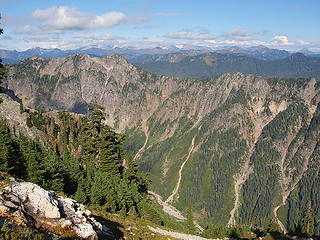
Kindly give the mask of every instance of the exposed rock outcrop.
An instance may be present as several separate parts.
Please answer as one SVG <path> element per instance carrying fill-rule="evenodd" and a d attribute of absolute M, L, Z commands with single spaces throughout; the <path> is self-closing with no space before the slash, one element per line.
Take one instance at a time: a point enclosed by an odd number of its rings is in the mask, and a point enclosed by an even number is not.
<path fill-rule="evenodd" d="M 34 131 L 26 126 L 26 123 L 27 113 L 20 114 L 20 106 L 18 102 L 13 100 L 7 95 L 3 93 L 0 93 L 0 98 L 2 99 L 2 103 L 0 105 L 0 118 L 1 118 L 5 119 L 8 124 L 9 124 L 10 128 L 15 128 L 16 132 L 21 132 L 26 136 L 33 138 L 38 135 L 37 132 Z"/>
<path fill-rule="evenodd" d="M 91 212 L 84 207 L 84 205 L 78 203 L 72 199 L 59 196 L 56 196 L 54 192 L 47 191 L 35 184 L 28 182 L 15 182 L 3 188 L 0 194 L 0 215 L 10 219 L 23 226 L 30 226 L 45 229 L 60 234 L 61 232 L 66 230 L 75 236 L 84 239 L 98 239 L 98 236 L 112 236 L 112 234 L 107 227 L 103 226 L 93 218 Z"/>

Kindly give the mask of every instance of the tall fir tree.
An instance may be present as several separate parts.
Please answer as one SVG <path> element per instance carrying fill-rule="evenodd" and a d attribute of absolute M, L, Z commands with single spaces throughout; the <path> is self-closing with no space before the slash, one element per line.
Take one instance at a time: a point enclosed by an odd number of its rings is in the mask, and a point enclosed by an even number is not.
<path fill-rule="evenodd" d="M 104 125 L 101 129 L 101 140 L 99 158 L 99 162 L 98 164 L 101 171 L 106 173 L 110 175 L 114 175 L 121 174 L 121 169 L 120 169 L 122 161 L 122 140 L 121 136 L 112 131 L 110 127 Z"/>
<path fill-rule="evenodd" d="M 83 156 L 83 160 L 94 161 L 97 156 L 98 156 L 99 152 L 100 142 L 101 142 L 100 135 L 102 125 L 104 118 L 104 107 L 97 105 L 89 105 L 88 108 L 90 112 L 88 118 L 83 118 L 82 121 L 82 128 L 80 136 L 80 143 L 82 146 Z"/>
<path fill-rule="evenodd" d="M 0 171 L 6 171 L 10 172 L 13 168 L 12 155 L 13 150 L 14 152 L 11 135 L 8 127 L 6 123 L 1 121 L 0 126 Z"/>
<path fill-rule="evenodd" d="M 196 227 L 194 223 L 194 220 L 191 201 L 190 199 L 188 205 L 186 212 L 186 218 L 185 222 L 186 220 L 187 231 L 191 234 L 195 234 L 196 232 Z"/>
<path fill-rule="evenodd" d="M 6 78 L 7 76 L 7 72 L 5 67 L 2 62 L 2 60 L 0 57 L 0 85 L 2 84 L 2 79 Z M 3 34 L 3 30 L 4 29 L 0 28 L 0 35 Z M 0 86 L 0 92 L 2 92 L 2 87 Z M 0 16 L 0 21 L 1 19 L 1 14 Z"/>
<path fill-rule="evenodd" d="M 303 214 L 300 220 L 301 230 L 303 234 L 305 234 L 310 237 L 311 236 L 314 234 L 314 227 L 316 215 L 315 211 L 311 208 L 311 202 L 309 202 L 308 206 L 303 209 Z"/>

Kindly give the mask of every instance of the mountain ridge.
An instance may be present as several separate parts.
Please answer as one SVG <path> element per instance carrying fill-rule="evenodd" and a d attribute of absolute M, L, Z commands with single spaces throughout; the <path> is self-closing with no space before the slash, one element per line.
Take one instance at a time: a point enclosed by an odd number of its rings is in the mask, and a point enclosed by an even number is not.
<path fill-rule="evenodd" d="M 172 204 L 180 210 L 184 210 L 190 200 L 193 205 L 194 211 L 198 212 L 200 224 L 238 222 L 250 222 L 252 217 L 256 215 L 261 219 L 275 217 L 288 229 L 300 217 L 299 213 L 311 198 L 306 195 L 301 199 L 293 197 L 303 188 L 318 194 L 318 190 L 311 187 L 319 181 L 318 177 L 311 178 L 317 169 L 318 118 L 320 95 L 319 85 L 315 78 L 284 79 L 278 78 L 267 78 L 239 73 L 227 73 L 208 79 L 187 79 L 155 75 L 129 63 L 117 53 L 103 58 L 95 58 L 85 55 L 75 55 L 62 59 L 42 60 L 38 58 L 26 60 L 18 65 L 9 65 L 9 77 L 5 82 L 27 105 L 59 108 L 72 110 L 75 104 L 100 104 L 106 106 L 106 122 L 119 131 L 125 132 L 127 136 L 125 145 L 127 150 L 139 155 L 140 170 L 149 173 L 152 181 L 151 190 L 166 198 L 172 193 L 179 178 L 179 170 L 185 161 L 181 174 L 181 182 L 176 194 L 180 195 Z M 320 203 L 316 200 L 310 203 L 312 208 L 318 213 L 320 209 Z M 47 84 L 44 89 L 43 84 L 52 82 L 52 87 Z M 315 229 L 319 232 L 319 225 L 315 224 Z M 194 146 L 190 152 L 193 141 Z"/>
<path fill-rule="evenodd" d="M 271 61 L 285 58 L 294 53 L 285 50 L 268 48 L 268 47 L 261 45 L 244 48 L 236 46 L 226 47 L 217 49 L 213 49 L 208 47 L 195 46 L 181 45 L 182 46 L 172 45 L 174 46 L 147 48 L 139 48 L 127 47 L 122 48 L 115 46 L 109 46 L 104 48 L 91 46 L 87 47 L 82 47 L 75 49 L 64 50 L 57 48 L 52 48 L 50 49 L 37 47 L 21 51 L 14 50 L 0 49 L 0 56 L 6 64 L 11 63 L 16 63 L 33 56 L 40 56 L 45 58 L 49 58 L 53 57 L 58 58 L 65 57 L 74 54 L 86 54 L 95 57 L 103 57 L 112 53 L 116 53 L 124 55 L 128 60 L 136 62 L 140 61 L 145 57 L 152 55 L 161 55 L 183 53 L 189 55 L 197 55 L 208 52 L 227 53 L 235 53 L 242 54 L 263 60 Z M 302 49 L 296 52 L 304 53 L 307 56 L 319 57 L 319 53 L 313 52 L 308 49 Z"/>
<path fill-rule="evenodd" d="M 247 74 L 259 75 L 265 77 L 313 77 L 320 78 L 320 58 L 306 56 L 301 53 L 296 53 L 289 55 L 285 58 L 271 61 L 257 59 L 242 53 L 224 53 L 215 52 L 211 53 L 206 53 L 195 56 L 190 56 L 178 54 L 172 54 L 157 56 L 146 57 L 138 62 L 133 63 L 151 72 L 168 76 L 173 76 L 187 78 L 208 78 L 220 75 L 226 72 L 241 72 Z"/>

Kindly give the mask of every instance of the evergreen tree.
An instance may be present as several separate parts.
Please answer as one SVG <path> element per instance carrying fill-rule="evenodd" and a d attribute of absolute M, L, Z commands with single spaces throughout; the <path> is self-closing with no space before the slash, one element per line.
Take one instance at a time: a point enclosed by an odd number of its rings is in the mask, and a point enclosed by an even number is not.
<path fill-rule="evenodd" d="M 18 98 L 19 106 L 20 110 L 20 114 L 23 114 L 24 113 L 24 109 L 22 99 Z"/>
<path fill-rule="evenodd" d="M 187 229 L 190 234 L 195 234 L 196 232 L 196 227 L 194 223 L 194 217 L 193 219 L 192 209 L 191 200 L 189 200 L 189 202 L 186 212 L 186 221 L 185 219 L 186 223 Z"/>
<path fill-rule="evenodd" d="M 105 196 L 103 188 L 104 188 L 103 176 L 100 172 L 96 171 L 93 179 L 92 184 L 90 191 L 90 198 L 91 204 L 98 206 L 103 206 L 105 202 Z"/>
<path fill-rule="evenodd" d="M 34 124 L 48 139 L 41 143 L 39 139 L 31 140 L 20 133 L 18 138 L 12 133 L 5 122 L 0 122 L 0 169 L 21 178 L 39 185 L 47 189 L 65 193 L 71 196 L 81 203 L 93 205 L 98 209 L 123 215 L 137 215 L 141 216 L 147 200 L 147 181 L 138 172 L 138 166 L 133 160 L 131 156 L 127 156 L 126 165 L 122 164 L 124 157 L 122 148 L 123 136 L 114 132 L 111 128 L 103 123 L 104 117 L 103 107 L 91 107 L 91 113 L 89 117 L 81 117 L 80 120 L 75 120 L 72 115 L 65 112 L 59 113 L 58 123 L 62 130 L 56 129 L 56 136 L 53 135 L 56 122 L 46 115 L 35 111 L 29 113 L 30 123 Z M 73 149 L 73 140 L 78 141 L 80 148 Z M 64 148 L 61 152 L 53 148 L 59 145 Z M 71 149 L 75 150 L 83 148 L 81 152 L 73 151 L 76 155 L 71 154 Z M 57 132 L 68 132 L 65 136 Z M 75 123 L 80 129 L 74 128 Z M 53 144 L 45 145 L 46 141 Z"/>
<path fill-rule="evenodd" d="M 11 132 L 8 126 L 4 121 L 0 120 L 0 171 L 4 171 L 15 175 L 19 177 L 23 177 L 25 174 L 25 168 L 23 160 L 19 151 L 19 145 L 14 134 L 12 133 Z"/>
<path fill-rule="evenodd" d="M 29 181 L 40 185 L 43 186 L 44 182 L 44 173 L 45 173 L 43 148 L 42 148 L 41 144 L 37 138 L 36 141 L 31 142 L 25 137 L 21 135 L 19 139 L 20 152 L 21 152 L 23 158 L 26 163 L 27 180 Z"/>
<path fill-rule="evenodd" d="M 125 175 L 129 182 L 134 182 L 138 183 L 139 182 L 138 171 L 139 167 L 137 163 L 134 160 L 130 151 L 126 157 L 125 162 Z"/>
<path fill-rule="evenodd" d="M 81 203 L 85 204 L 89 202 L 87 193 L 88 191 L 88 184 L 85 178 L 83 177 L 81 177 L 78 181 L 77 190 L 74 196 L 75 200 Z"/>
<path fill-rule="evenodd" d="M 312 236 L 314 233 L 314 227 L 315 221 L 314 221 L 316 216 L 315 211 L 311 208 L 311 204 L 310 202 L 308 206 L 304 208 L 302 217 L 300 221 L 300 224 L 302 233 L 307 235 L 308 236 Z"/>
<path fill-rule="evenodd" d="M 104 177 L 103 180 L 103 189 L 105 196 L 105 203 L 103 207 L 104 210 L 110 212 L 114 213 L 118 211 L 119 209 L 119 200 L 117 197 L 117 192 L 116 186 L 118 186 L 120 178 L 119 176 L 107 176 L 107 174 L 103 173 Z"/>
<path fill-rule="evenodd" d="M 95 158 L 98 154 L 98 147 L 100 142 L 99 139 L 99 134 L 93 128 L 89 119 L 85 118 L 83 119 L 82 120 L 82 128 L 79 139 L 79 143 L 82 147 L 82 160 L 85 161 L 95 161 Z"/>
<path fill-rule="evenodd" d="M 74 195 L 78 188 L 78 181 L 79 179 L 83 179 L 83 171 L 81 168 L 80 164 L 74 159 L 66 145 L 64 145 L 62 157 L 62 163 L 65 169 L 65 181 L 64 192 L 70 195 Z"/>
<path fill-rule="evenodd" d="M 122 140 L 120 136 L 113 131 L 112 131 L 110 127 L 106 126 L 103 126 L 101 130 L 101 141 L 100 145 L 99 162 L 99 168 L 101 171 L 106 173 L 110 175 L 115 175 L 120 174 L 120 170 L 122 158 Z"/>
<path fill-rule="evenodd" d="M 100 130 L 102 126 L 102 123 L 105 119 L 104 115 L 105 107 L 104 107 L 100 105 L 90 105 L 89 104 L 88 109 L 90 112 L 89 117 L 90 121 L 90 125 L 91 129 L 97 131 L 95 132 L 100 133 Z"/>
<path fill-rule="evenodd" d="M 1 122 L 0 125 L 0 171 L 9 171 L 13 169 L 12 164 L 13 166 L 12 159 L 12 152 L 13 150 L 12 141 L 8 126 L 3 122 Z M 11 164 L 11 168 L 10 166 Z"/>
<path fill-rule="evenodd" d="M 59 158 L 57 154 L 55 154 L 51 149 L 49 153 L 45 158 L 45 164 L 44 162 L 45 170 L 44 174 L 45 180 L 45 187 L 54 191 L 61 192 L 63 192 L 64 188 L 65 180 L 65 171 L 60 159 Z M 65 183 L 68 184 L 68 182 Z"/>
<path fill-rule="evenodd" d="M 30 115 L 27 117 L 26 124 L 30 129 L 33 125 L 32 122 Z"/>
<path fill-rule="evenodd" d="M 2 59 L 0 57 L 0 85 L 2 84 L 2 79 L 6 78 L 7 76 L 7 72 L 5 67 L 2 63 Z M 0 35 L 3 34 L 3 30 L 4 29 L 0 28 Z M 0 86 L 0 92 L 2 91 L 2 87 Z M 1 20 L 1 16 L 0 14 L 0 18 Z"/>

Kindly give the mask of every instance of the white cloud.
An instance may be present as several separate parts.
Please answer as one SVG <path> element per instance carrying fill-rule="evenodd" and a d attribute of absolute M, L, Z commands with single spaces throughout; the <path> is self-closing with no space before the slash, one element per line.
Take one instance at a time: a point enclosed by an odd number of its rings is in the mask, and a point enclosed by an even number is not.
<path fill-rule="evenodd" d="M 90 30 L 95 29 L 108 28 L 113 27 L 119 24 L 126 19 L 126 15 L 121 12 L 112 12 L 106 13 L 102 15 L 96 15 L 85 13 L 80 12 L 75 8 L 64 6 L 58 7 L 54 6 L 46 9 L 36 9 L 31 15 L 32 18 L 42 21 L 39 27 L 42 33 L 62 33 L 70 31 Z"/>
<path fill-rule="evenodd" d="M 103 48 L 108 47 L 114 45 L 118 45 L 119 43 L 122 39 L 121 37 L 117 37 L 109 34 L 100 34 L 94 33 L 92 34 L 80 34 L 71 38 L 72 39 L 64 39 L 63 45 L 62 48 L 65 49 L 74 49 L 82 47 L 96 47 Z"/>
<path fill-rule="evenodd" d="M 233 44 L 233 45 L 237 43 L 237 41 L 233 40 L 227 40 L 225 41 L 224 42 L 224 43 L 229 44 Z M 223 41 L 222 40 L 222 42 L 223 42 Z"/>
<path fill-rule="evenodd" d="M 93 33 L 89 34 L 80 34 L 75 37 L 72 38 L 75 39 L 83 39 L 100 40 L 111 40 L 120 39 L 119 37 L 115 37 L 115 36 L 108 34 L 102 34 Z"/>
<path fill-rule="evenodd" d="M 5 35 L 0 38 L 3 40 L 13 40 L 13 38 L 9 35 Z"/>
<path fill-rule="evenodd" d="M 194 40 L 210 40 L 215 39 L 215 37 L 210 35 L 206 32 L 198 32 L 186 31 L 182 31 L 180 32 L 171 32 L 167 33 L 164 37 L 174 39 Z"/>
<path fill-rule="evenodd" d="M 313 52 L 320 53 L 320 47 L 312 47 L 308 48 L 309 50 Z"/>
<path fill-rule="evenodd" d="M 55 32 L 71 30 L 79 30 L 84 29 L 87 24 L 89 20 L 89 16 L 78 12 L 76 8 L 72 8 L 64 6 L 60 7 L 53 6 L 55 7 L 48 8 L 43 10 L 37 9 L 30 15 L 34 18 L 43 21 L 40 25 L 41 29 L 46 32 Z"/>
<path fill-rule="evenodd" d="M 129 23 L 136 23 L 140 24 L 151 20 L 154 17 L 175 17 L 184 15 L 180 13 L 175 13 L 157 12 L 159 13 L 151 14 L 137 14 L 130 16 L 126 17 L 126 22 Z"/>
<path fill-rule="evenodd" d="M 111 12 L 100 16 L 95 16 L 95 18 L 90 21 L 88 25 L 90 29 L 103 28 L 108 28 L 113 27 L 117 25 L 125 19 L 127 17 L 121 12 Z"/>
<path fill-rule="evenodd" d="M 306 46 L 304 45 L 309 45 L 312 43 L 302 40 L 297 40 L 296 42 L 300 45 Z"/>
<path fill-rule="evenodd" d="M 149 21 L 152 17 L 151 15 L 145 14 L 136 14 L 138 15 L 134 15 L 126 18 L 126 22 L 133 23 L 139 23 L 139 24 Z"/>
<path fill-rule="evenodd" d="M 214 44 L 218 42 L 215 40 L 203 40 L 207 43 L 209 43 Z"/>
<path fill-rule="evenodd" d="M 239 41 L 238 40 L 237 45 L 246 46 L 255 46 L 268 44 L 265 42 L 260 40 L 252 39 L 253 40 L 243 41 Z"/>
<path fill-rule="evenodd" d="M 29 25 L 24 26 L 23 28 L 17 29 L 14 31 L 14 33 L 19 34 L 31 34 L 35 32 L 35 30 Z"/>
<path fill-rule="evenodd" d="M 271 45 L 289 46 L 293 46 L 294 44 L 293 42 L 289 42 L 288 38 L 286 37 L 288 36 L 282 35 L 277 35 L 273 37 L 272 40 Z"/>
<path fill-rule="evenodd" d="M 156 43 L 160 43 L 158 44 L 165 42 L 161 39 L 155 38 L 151 38 L 147 37 L 149 38 L 144 38 L 143 42 L 144 41 L 145 42 Z"/>
<path fill-rule="evenodd" d="M 14 47 L 23 50 L 28 49 L 36 47 L 47 48 L 57 48 L 66 50 L 75 49 L 83 47 L 95 47 L 104 48 L 112 46 L 118 43 L 122 39 L 119 37 L 113 36 L 109 34 L 96 34 L 98 33 L 90 34 L 83 34 L 85 33 L 70 37 L 60 37 L 57 35 L 32 35 L 28 37 L 24 37 L 24 41 L 19 43 L 19 46 Z"/>
<path fill-rule="evenodd" d="M 241 29 L 237 28 L 223 34 L 222 37 L 226 39 L 233 39 L 242 41 L 246 41 L 251 39 L 251 35 L 248 30 L 244 29 Z"/>
<path fill-rule="evenodd" d="M 33 37 L 29 39 L 25 39 L 24 43 L 20 45 L 20 49 L 28 49 L 37 47 L 44 48 L 60 48 L 61 44 L 61 42 L 57 42 L 57 41 L 53 39 L 43 38 L 40 37 L 40 38 Z"/>

